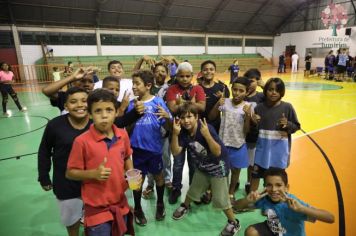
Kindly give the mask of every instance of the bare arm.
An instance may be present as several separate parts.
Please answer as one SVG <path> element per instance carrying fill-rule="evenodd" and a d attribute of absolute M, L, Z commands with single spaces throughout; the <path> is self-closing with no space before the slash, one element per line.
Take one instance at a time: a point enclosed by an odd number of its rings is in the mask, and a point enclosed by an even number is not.
<path fill-rule="evenodd" d="M 179 145 L 178 136 L 181 130 L 181 127 L 179 123 L 180 122 L 175 119 L 174 118 L 173 125 L 173 130 L 172 134 L 171 147 L 172 155 L 175 156 L 176 156 L 181 153 L 183 148 Z"/>
<path fill-rule="evenodd" d="M 243 110 L 245 113 L 244 123 L 243 130 L 245 137 L 248 132 L 249 132 L 251 123 L 251 104 L 249 105 L 244 105 Z"/>
<path fill-rule="evenodd" d="M 127 158 L 124 163 L 124 167 L 125 171 L 127 171 L 133 169 L 133 165 L 131 156 Z"/>
<path fill-rule="evenodd" d="M 210 120 L 214 120 L 219 116 L 220 112 L 219 107 L 224 105 L 225 99 L 224 97 L 221 97 L 219 100 L 214 106 L 208 115 L 208 119 Z"/>
<path fill-rule="evenodd" d="M 334 220 L 334 215 L 329 212 L 325 210 L 302 206 L 299 212 L 304 214 L 311 218 L 324 222 L 329 223 L 334 223 L 335 219 Z"/>

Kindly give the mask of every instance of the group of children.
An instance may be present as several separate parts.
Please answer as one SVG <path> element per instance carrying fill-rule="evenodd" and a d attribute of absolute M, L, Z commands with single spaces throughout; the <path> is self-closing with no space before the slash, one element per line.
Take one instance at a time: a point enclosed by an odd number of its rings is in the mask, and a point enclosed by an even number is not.
<path fill-rule="evenodd" d="M 155 218 L 159 221 L 165 218 L 164 194 L 165 186 L 170 190 L 168 202 L 174 205 L 181 194 L 183 167 L 187 155 L 189 170 L 189 189 L 184 201 L 174 212 L 172 218 L 178 221 L 189 213 L 192 201 L 197 202 L 212 203 L 214 207 L 223 211 L 228 222 L 219 235 L 235 235 L 240 229 L 240 223 L 233 212 L 244 211 L 253 204 L 265 211 L 271 209 L 280 221 L 282 230 L 287 235 L 304 235 L 303 221 L 309 219 L 319 220 L 331 223 L 334 219 L 330 213 L 310 207 L 288 193 L 288 183 L 285 170 L 289 165 L 291 142 L 291 135 L 301 127 L 291 104 L 281 101 L 285 91 L 284 82 L 278 78 L 272 78 L 264 84 L 258 69 L 251 69 L 242 76 L 231 80 L 231 99 L 229 87 L 215 78 L 216 64 L 209 60 L 201 64 L 202 83 L 196 85 L 192 84 L 193 66 L 187 62 L 178 63 L 175 78 L 168 85 L 169 70 L 167 66 L 173 61 L 165 59 L 157 63 L 145 56 L 130 79 L 123 79 L 123 67 L 120 61 L 111 61 L 108 66 L 109 75 L 99 84 L 94 85 L 93 75 L 97 69 L 93 67 L 79 68 L 70 75 L 45 87 L 43 91 L 51 100 L 51 104 L 58 107 L 63 115 L 55 118 L 49 122 L 44 132 L 38 155 L 39 182 L 44 190 L 54 190 L 60 210 L 62 223 L 66 226 L 70 236 L 79 234 L 79 222 L 84 208 L 84 223 L 87 235 L 113 235 L 134 234 L 133 221 L 142 227 L 148 223 L 141 205 L 141 196 L 147 198 L 153 191 L 153 179 L 156 184 L 157 201 Z M 133 189 L 134 211 L 130 209 L 125 194 L 128 187 L 125 177 L 125 172 L 134 168 L 141 171 L 141 188 Z M 276 235 L 277 231 L 269 222 L 248 227 L 246 235 Z M 245 186 L 248 197 L 235 201 L 235 192 L 239 187 L 240 168 L 248 168 L 248 182 Z M 257 192 L 260 178 L 264 178 L 265 191 L 261 195 Z M 149 63 L 152 71 L 138 69 L 143 62 Z M 170 159 L 173 154 L 173 176 L 171 184 Z M 149 179 L 147 187 L 143 192 L 142 185 L 146 175 Z M 53 161 L 53 179 L 48 175 Z M 71 88 L 64 92 L 60 88 L 70 84 Z M 263 88 L 263 94 L 256 91 L 257 84 Z"/>

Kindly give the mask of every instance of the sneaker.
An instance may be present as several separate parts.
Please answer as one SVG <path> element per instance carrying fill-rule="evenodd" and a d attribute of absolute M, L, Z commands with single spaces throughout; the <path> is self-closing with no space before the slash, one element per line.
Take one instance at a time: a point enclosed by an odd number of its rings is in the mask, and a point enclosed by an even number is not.
<path fill-rule="evenodd" d="M 136 224 L 140 225 L 141 226 L 145 226 L 147 224 L 147 220 L 143 211 L 142 210 L 142 209 L 135 210 L 137 209 L 135 209 L 134 213 L 134 217 Z"/>
<path fill-rule="evenodd" d="M 205 204 L 209 204 L 211 202 L 212 198 L 212 194 L 209 190 L 209 192 L 207 191 L 202 195 L 201 200 L 201 202 Z"/>
<path fill-rule="evenodd" d="M 188 213 L 189 207 L 188 207 L 183 203 L 181 203 L 180 207 L 177 208 L 173 214 L 172 218 L 175 220 L 179 220 L 181 219 Z"/>
<path fill-rule="evenodd" d="M 5 113 L 4 111 L 3 116 L 8 117 L 10 117 L 10 113 L 6 112 Z"/>
<path fill-rule="evenodd" d="M 241 227 L 239 222 L 236 218 L 236 222 L 237 223 L 233 222 L 228 221 L 228 222 L 221 233 L 220 236 L 232 236 L 236 235 L 239 231 Z"/>
<path fill-rule="evenodd" d="M 21 107 L 23 108 L 19 111 L 23 112 L 26 112 L 27 111 L 27 107 Z"/>
<path fill-rule="evenodd" d="M 162 221 L 165 217 L 166 214 L 164 204 L 162 203 L 158 204 L 157 204 L 156 210 L 156 214 L 155 217 L 157 221 Z"/>
<path fill-rule="evenodd" d="M 146 199 L 150 199 L 152 196 L 153 191 L 154 187 L 153 186 L 149 186 L 149 184 L 144 191 L 142 193 L 142 198 Z"/>
<path fill-rule="evenodd" d="M 169 196 L 168 202 L 170 203 L 168 204 L 173 204 L 177 203 L 178 198 L 181 194 L 181 191 L 178 189 L 173 189 Z"/>
<path fill-rule="evenodd" d="M 245 191 L 247 195 L 250 193 L 251 189 L 251 185 L 248 183 L 246 183 L 245 186 Z"/>

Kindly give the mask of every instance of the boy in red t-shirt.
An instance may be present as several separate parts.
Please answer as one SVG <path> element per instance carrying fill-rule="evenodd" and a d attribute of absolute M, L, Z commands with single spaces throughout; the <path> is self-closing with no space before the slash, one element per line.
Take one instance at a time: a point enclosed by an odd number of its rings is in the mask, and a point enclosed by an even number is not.
<path fill-rule="evenodd" d="M 105 235 L 120 236 L 127 232 L 133 233 L 132 221 L 133 217 L 130 211 L 125 192 L 128 186 L 125 177 L 125 171 L 129 170 L 133 168 L 131 157 L 132 151 L 130 147 L 130 141 L 126 131 L 118 128 L 113 124 L 118 109 L 116 99 L 112 93 L 103 89 L 99 89 L 92 92 L 88 98 L 88 110 L 92 119 L 94 124 L 90 126 L 89 130 L 76 138 L 73 145 L 69 158 L 67 166 L 66 177 L 70 179 L 82 181 L 82 198 L 84 203 L 86 232 L 88 236 Z"/>

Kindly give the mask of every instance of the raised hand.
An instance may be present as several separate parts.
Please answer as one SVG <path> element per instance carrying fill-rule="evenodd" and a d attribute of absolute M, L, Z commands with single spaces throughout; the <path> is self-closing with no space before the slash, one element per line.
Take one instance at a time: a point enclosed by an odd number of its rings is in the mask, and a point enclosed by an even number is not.
<path fill-rule="evenodd" d="M 251 114 L 251 110 L 252 104 L 247 105 L 246 103 L 243 107 L 243 111 L 244 111 L 246 115 L 250 115 Z"/>
<path fill-rule="evenodd" d="M 143 114 L 145 110 L 145 108 L 144 103 L 136 98 L 134 100 L 134 105 L 135 109 L 138 114 Z"/>
<path fill-rule="evenodd" d="M 184 100 L 183 101 L 182 95 L 178 94 L 176 96 L 176 105 L 181 105 L 182 104 Z"/>
<path fill-rule="evenodd" d="M 286 119 L 285 113 L 282 113 L 282 117 L 278 120 L 278 125 L 283 129 L 287 128 L 288 122 L 287 117 Z"/>
<path fill-rule="evenodd" d="M 299 212 L 303 207 L 303 205 L 298 201 L 297 200 L 290 197 L 283 191 L 281 190 L 280 192 L 283 197 L 283 201 L 287 202 L 288 206 L 288 207 L 297 212 Z"/>
<path fill-rule="evenodd" d="M 95 172 L 95 179 L 101 181 L 105 181 L 110 177 L 111 173 L 111 168 L 106 168 L 105 166 L 107 162 L 107 158 L 105 156 L 104 159 L 102 163 L 98 166 Z"/>
<path fill-rule="evenodd" d="M 157 105 L 158 111 L 159 112 L 153 113 L 158 116 L 158 120 L 164 118 L 169 119 L 170 117 L 169 113 L 161 106 L 159 105 Z"/>
<path fill-rule="evenodd" d="M 225 92 L 225 88 L 224 86 L 223 91 L 220 91 L 220 90 L 215 93 L 214 92 L 214 96 L 219 98 L 224 97 Z"/>
<path fill-rule="evenodd" d="M 210 135 L 210 134 L 209 130 L 208 125 L 205 118 L 204 117 L 203 122 L 200 118 L 199 121 L 201 125 L 200 131 L 203 136 L 203 137 L 207 138 L 206 137 Z"/>
<path fill-rule="evenodd" d="M 257 201 L 262 198 L 268 194 L 265 188 L 260 194 L 258 191 L 252 191 L 248 194 L 246 198 L 249 203 L 253 203 Z"/>
<path fill-rule="evenodd" d="M 262 88 L 263 88 L 265 84 L 263 80 L 261 79 L 259 80 L 257 80 L 257 85 Z"/>
<path fill-rule="evenodd" d="M 123 111 L 125 111 L 129 104 L 130 100 L 130 92 L 127 91 L 129 90 L 125 90 L 123 98 L 121 102 L 120 109 Z"/>
<path fill-rule="evenodd" d="M 178 118 L 174 118 L 173 127 L 173 134 L 178 136 L 179 135 L 181 130 L 180 119 Z"/>

